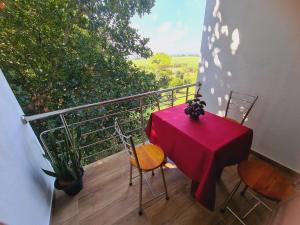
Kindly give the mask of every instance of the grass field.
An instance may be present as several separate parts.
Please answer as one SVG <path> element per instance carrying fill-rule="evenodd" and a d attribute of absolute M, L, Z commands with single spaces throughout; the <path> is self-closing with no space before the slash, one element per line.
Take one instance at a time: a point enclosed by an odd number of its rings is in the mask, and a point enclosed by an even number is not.
<path fill-rule="evenodd" d="M 183 64 L 193 68 L 198 68 L 199 61 L 199 57 L 197 56 L 178 56 L 176 57 L 172 57 L 172 64 Z"/>

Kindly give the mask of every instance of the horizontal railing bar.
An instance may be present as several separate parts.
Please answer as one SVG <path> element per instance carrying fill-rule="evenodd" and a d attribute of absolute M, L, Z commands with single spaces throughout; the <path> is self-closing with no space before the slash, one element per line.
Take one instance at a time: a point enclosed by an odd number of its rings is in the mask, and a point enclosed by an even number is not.
<path fill-rule="evenodd" d="M 161 104 L 167 102 L 169 102 L 171 105 L 171 101 L 169 100 L 165 100 L 167 101 L 160 101 L 159 103 Z"/>
<path fill-rule="evenodd" d="M 60 140 L 58 141 L 54 142 L 57 144 L 65 142 L 65 140 Z"/>
<path fill-rule="evenodd" d="M 144 109 L 146 107 L 154 106 L 152 107 L 157 107 L 157 102 L 149 104 L 146 105 L 143 105 Z"/>
<path fill-rule="evenodd" d="M 102 119 L 116 115 L 127 112 L 130 112 L 135 110 L 140 109 L 140 107 L 137 107 L 130 109 L 115 113 L 107 115 L 105 115 L 98 117 L 93 118 L 86 120 L 81 121 L 69 124 L 68 125 L 69 127 L 72 126 L 84 123 L 93 121 L 94 120 L 98 120 Z M 65 126 L 61 126 L 53 128 L 52 128 L 41 132 L 41 135 L 43 135 L 48 132 L 57 130 L 65 128 L 63 127 Z M 143 107 L 152 106 L 156 106 L 156 103 L 152 103 L 152 104 L 143 105 Z M 160 101 L 160 103 L 170 102 L 170 100 L 166 100 L 164 101 Z M 178 96 L 180 97 L 176 97 L 175 101 L 176 100 L 179 98 L 183 98 L 186 96 Z M 190 94 L 187 96 L 192 96 L 195 94 Z M 230 104 L 232 104 L 231 102 Z M 83 135 L 85 135 L 84 133 Z"/>
<path fill-rule="evenodd" d="M 113 139 L 113 137 L 111 137 L 109 138 L 103 139 L 92 143 L 84 146 L 80 146 L 79 149 L 81 149 L 104 142 L 108 140 Z M 94 133 L 101 131 L 103 131 L 109 129 L 114 128 L 114 124 L 113 126 L 109 126 L 101 129 L 99 129 L 89 132 L 82 134 L 82 136 L 86 136 L 91 134 Z M 119 124 L 122 125 L 132 122 L 134 122 L 134 120 L 128 120 L 130 121 L 126 121 L 122 123 Z M 142 129 L 140 128 L 136 128 L 138 129 L 130 130 L 128 133 L 138 130 Z M 63 140 L 59 140 L 61 141 L 57 141 L 56 143 L 61 143 L 65 141 Z M 43 134 L 47 132 L 45 130 L 45 132 Z M 48 131 L 50 131 L 49 129 Z"/>
<path fill-rule="evenodd" d="M 171 96 L 163 96 L 159 99 L 169 98 Z M 186 94 L 182 95 L 180 95 L 178 96 L 183 96 L 186 97 Z M 176 94 L 179 95 L 177 94 L 179 93 L 174 93 Z M 180 94 L 182 94 L 181 92 Z M 194 94 L 193 93 L 193 95 L 194 95 Z M 171 99 L 170 98 L 170 100 L 171 100 Z"/>
<path fill-rule="evenodd" d="M 116 147 L 114 146 L 111 147 L 106 149 L 92 154 L 87 156 L 87 157 L 82 158 L 85 160 L 94 156 L 102 153 L 105 152 L 110 151 L 108 150 L 113 149 Z"/>
<path fill-rule="evenodd" d="M 194 94 L 188 94 L 190 95 L 185 95 L 174 98 L 174 102 L 176 99 L 182 98 L 186 98 L 186 96 L 194 96 Z M 159 101 L 161 102 L 172 101 L 167 99 L 165 99 L 167 100 L 163 99 L 163 97 L 161 99 L 166 101 Z"/>
<path fill-rule="evenodd" d="M 87 145 L 81 146 L 80 145 L 79 149 L 83 149 L 91 146 L 105 142 L 105 141 L 113 139 L 114 137 L 113 136 L 111 137 L 97 141 Z"/>
<path fill-rule="evenodd" d="M 98 129 L 88 132 L 82 134 L 82 136 L 88 136 L 88 135 L 102 131 L 106 131 L 105 130 L 114 128 L 114 125 L 110 126 L 109 126 L 102 128 Z"/>
<path fill-rule="evenodd" d="M 140 131 L 142 127 L 139 127 L 139 128 L 131 130 L 127 132 L 125 132 L 126 134 L 134 132 L 138 130 Z"/>
<path fill-rule="evenodd" d="M 87 148 L 88 147 L 98 144 L 105 142 L 105 141 L 113 139 L 114 138 L 113 136 L 111 137 L 97 141 L 87 145 L 79 147 L 79 149 Z M 134 129 L 127 132 L 125 133 L 131 133 L 135 131 L 142 129 L 140 128 L 136 128 L 138 129 Z"/>
<path fill-rule="evenodd" d="M 94 118 L 87 120 L 82 121 L 70 124 L 68 124 L 68 126 L 72 126 L 80 124 L 85 122 L 89 122 L 93 120 L 106 118 L 111 116 L 126 112 L 134 111 L 135 109 L 139 109 L 139 107 L 136 107 L 138 108 L 134 108 L 129 110 L 124 110 L 124 111 L 113 114 L 103 116 Z M 65 126 L 61 126 L 53 128 L 52 128 L 44 131 L 40 133 L 42 134 L 39 135 L 44 135 L 44 134 L 49 132 L 52 131 L 60 129 L 63 129 L 64 127 Z M 81 134 L 84 135 L 86 134 Z"/>
<path fill-rule="evenodd" d="M 169 104 L 164 103 L 162 104 L 161 104 L 160 108 L 161 106 L 161 108 L 166 106 L 171 107 L 171 103 Z"/>
<path fill-rule="evenodd" d="M 174 100 L 176 101 L 177 99 L 186 98 L 186 95 L 182 96 L 180 96 L 175 98 Z"/>
<path fill-rule="evenodd" d="M 70 126 L 81 124 L 86 122 L 90 122 L 94 120 L 98 120 L 102 119 L 116 115 L 127 112 L 133 111 L 137 109 L 139 109 L 139 107 L 135 107 L 137 108 L 134 108 L 126 110 L 120 112 L 114 113 L 107 115 L 105 115 L 98 117 L 93 118 L 86 120 L 81 121 L 69 124 L 67 125 Z"/>
<path fill-rule="evenodd" d="M 87 104 L 83 105 L 55 111 L 44 113 L 28 116 L 22 116 L 22 120 L 24 124 L 25 123 L 41 119 L 44 119 L 50 117 L 68 113 L 79 110 L 96 107 L 103 106 L 109 104 L 127 101 L 128 100 L 136 99 L 152 95 L 157 95 L 162 93 L 189 87 L 195 86 L 199 86 L 200 84 L 198 81 L 197 83 L 179 86 L 177 87 L 171 88 L 155 91 L 148 92 L 140 94 L 113 99 L 95 103 Z"/>
<path fill-rule="evenodd" d="M 53 128 L 52 128 L 41 132 L 40 136 L 44 135 L 44 134 L 49 132 L 52 131 L 60 129 L 63 129 L 64 127 L 65 126 L 61 126 Z"/>
<path fill-rule="evenodd" d="M 114 127 L 114 125 L 110 126 L 109 126 L 102 128 L 98 129 L 88 132 L 87 132 L 81 135 L 83 136 L 87 136 L 91 134 L 95 133 L 109 129 L 115 128 Z M 139 120 L 123 120 L 125 121 L 119 124 L 122 125 L 127 124 L 131 122 L 136 122 Z"/>

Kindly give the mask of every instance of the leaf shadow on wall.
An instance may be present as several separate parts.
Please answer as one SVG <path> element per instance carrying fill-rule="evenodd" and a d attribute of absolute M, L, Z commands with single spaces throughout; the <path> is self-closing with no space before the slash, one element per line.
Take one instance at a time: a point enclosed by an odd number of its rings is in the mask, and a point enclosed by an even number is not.
<path fill-rule="evenodd" d="M 233 60 L 238 57 L 239 49 L 241 45 L 240 33 L 239 28 L 226 23 L 222 15 L 222 5 L 220 0 L 215 0 L 214 3 L 207 5 L 205 23 L 203 27 L 201 54 L 201 60 L 198 71 L 198 78 L 203 84 L 204 87 L 210 78 L 215 80 L 212 85 L 204 88 L 208 88 L 211 95 L 215 96 L 213 104 L 217 105 L 217 114 L 224 117 L 227 103 L 229 99 L 229 94 L 232 89 L 230 80 L 233 79 L 234 75 L 229 66 L 224 60 L 226 56 L 226 61 Z M 226 89 L 227 94 L 221 94 L 219 89 Z"/>

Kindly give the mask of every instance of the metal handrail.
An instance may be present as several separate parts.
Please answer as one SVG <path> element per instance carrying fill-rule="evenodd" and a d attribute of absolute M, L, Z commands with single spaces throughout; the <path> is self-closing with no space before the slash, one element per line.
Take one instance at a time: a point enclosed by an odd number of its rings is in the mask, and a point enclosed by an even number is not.
<path fill-rule="evenodd" d="M 51 158 L 51 154 L 46 143 L 47 135 L 49 132 L 63 129 L 68 141 L 72 145 L 73 143 L 72 137 L 70 129 L 76 126 L 83 126 L 88 123 L 95 121 L 98 121 L 117 116 L 122 114 L 136 111 L 140 114 L 139 118 L 134 119 L 131 121 L 129 118 L 123 121 L 122 124 L 132 123 L 131 122 L 139 123 L 137 127 L 126 132 L 129 133 L 135 133 L 136 131 L 140 131 L 138 140 L 145 144 L 146 139 L 145 130 L 145 114 L 147 115 L 151 106 L 157 107 L 158 110 L 165 107 L 168 102 L 168 106 L 174 106 L 178 100 L 185 98 L 186 100 L 195 93 L 189 93 L 190 87 L 200 88 L 201 83 L 194 83 L 161 90 L 148 92 L 130 96 L 88 104 L 50 112 L 28 116 L 23 116 L 22 120 L 24 124 L 36 120 L 45 119 L 50 117 L 57 116 L 61 121 L 62 125 L 61 127 L 58 123 L 56 127 L 42 131 L 39 136 L 41 143 L 45 150 Z M 103 107 L 112 104 L 128 102 L 130 101 L 137 101 L 138 107 L 134 106 L 125 110 L 110 113 L 92 118 L 83 119 L 83 120 L 71 123 L 67 123 L 67 114 L 69 113 L 91 108 L 96 107 Z M 91 143 L 89 140 L 79 147 L 80 150 L 83 150 L 88 152 L 86 156 L 82 159 L 86 162 L 90 162 L 91 157 L 107 153 L 115 147 L 107 148 L 106 144 L 101 151 L 94 152 L 94 146 L 99 146 L 103 143 L 112 141 L 114 139 L 109 132 L 104 136 L 96 139 Z M 82 134 L 82 137 L 87 138 L 91 135 L 102 134 L 114 127 L 106 124 L 104 128 L 103 126 L 93 128 L 93 130 L 89 130 Z M 158 97 L 153 104 L 148 104 L 144 99 L 148 96 Z M 182 89 L 186 89 L 186 91 L 179 91 Z M 163 94 L 165 93 L 170 93 L 167 95 Z M 186 94 L 178 96 L 178 94 L 182 94 Z M 59 139 L 57 143 L 61 142 Z"/>
<path fill-rule="evenodd" d="M 156 95 L 162 94 L 162 93 L 171 91 L 173 92 L 178 89 L 187 88 L 195 86 L 200 86 L 200 82 L 195 82 L 197 83 L 179 86 L 173 88 L 169 88 L 156 91 L 152 91 L 135 95 L 123 97 L 115 99 L 107 100 L 105 101 L 88 104 L 83 105 L 55 111 L 44 113 L 29 116 L 23 115 L 21 118 L 22 122 L 25 124 L 29 122 L 50 117 L 68 113 L 84 109 L 90 108 L 107 105 L 108 104 L 117 103 L 133 99 L 137 99 L 142 98 L 147 96 Z"/>

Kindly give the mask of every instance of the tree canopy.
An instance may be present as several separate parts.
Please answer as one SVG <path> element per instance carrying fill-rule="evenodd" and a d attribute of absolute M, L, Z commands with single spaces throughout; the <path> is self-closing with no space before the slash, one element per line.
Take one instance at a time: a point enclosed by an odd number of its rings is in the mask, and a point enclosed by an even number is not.
<path fill-rule="evenodd" d="M 145 91 L 159 89 L 153 74 L 140 70 L 132 65 L 126 58 L 133 54 L 143 57 L 148 57 L 152 55 L 151 50 L 147 47 L 148 39 L 140 36 L 135 28 L 130 26 L 130 18 L 136 14 L 140 16 L 149 13 L 154 4 L 154 0 L 25 0 L 8 0 L 2 2 L 6 5 L 0 12 L 0 65 L 20 103 L 27 114 L 39 113 L 75 105 L 99 101 L 106 99 L 119 97 Z"/>

